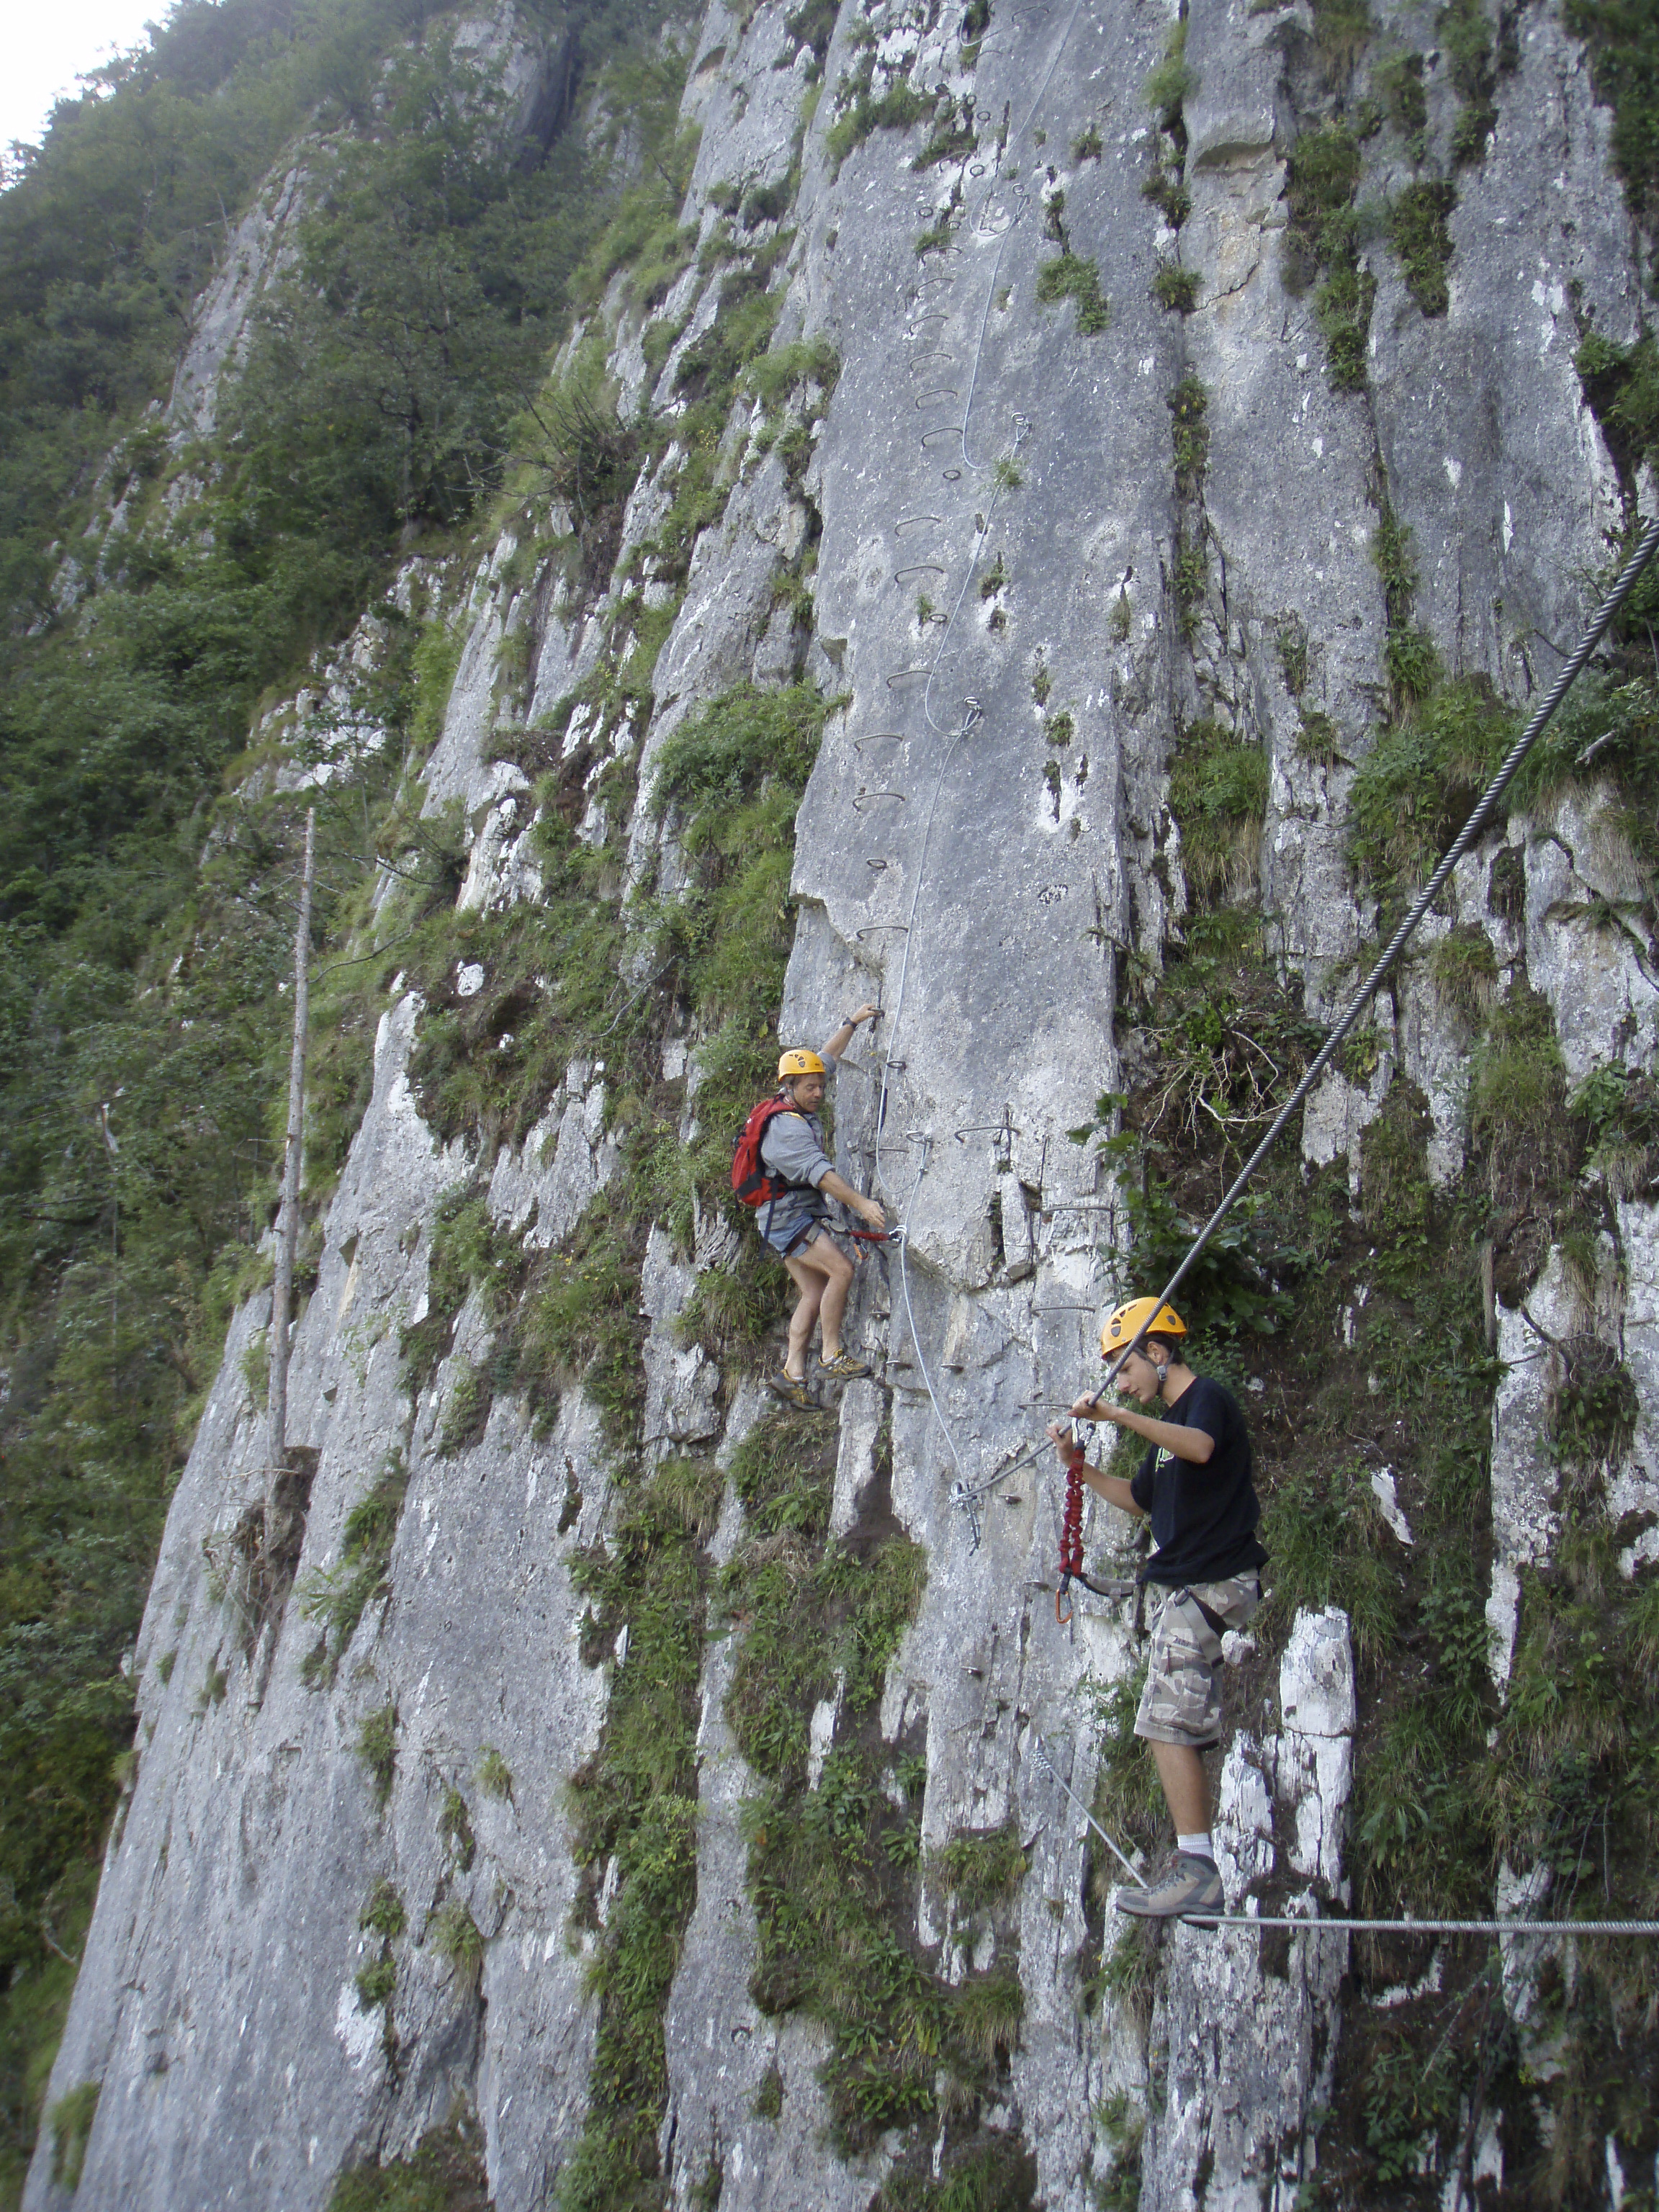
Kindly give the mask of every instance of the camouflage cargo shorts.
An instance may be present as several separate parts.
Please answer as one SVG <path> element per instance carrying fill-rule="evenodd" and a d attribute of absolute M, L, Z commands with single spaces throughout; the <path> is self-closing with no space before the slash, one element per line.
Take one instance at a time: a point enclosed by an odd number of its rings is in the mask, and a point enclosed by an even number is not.
<path fill-rule="evenodd" d="M 1134 1723 L 1135 1735 L 1153 1741 L 1204 1749 L 1218 1741 L 1221 1721 L 1221 1639 L 1192 1600 L 1197 1598 L 1231 1630 L 1243 1630 L 1260 1605 L 1260 1578 L 1255 1570 L 1221 1581 L 1168 1590 L 1152 1620 L 1146 1680 Z"/>

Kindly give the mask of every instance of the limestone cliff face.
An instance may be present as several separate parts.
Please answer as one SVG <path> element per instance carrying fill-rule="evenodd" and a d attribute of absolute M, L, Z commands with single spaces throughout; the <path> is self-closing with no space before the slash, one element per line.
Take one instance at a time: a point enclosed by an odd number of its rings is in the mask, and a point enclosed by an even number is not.
<path fill-rule="evenodd" d="M 649 720 L 605 731 L 588 771 L 583 835 L 602 836 L 605 769 L 633 761 L 634 879 L 672 890 L 678 863 L 647 801 L 667 738 L 738 683 L 806 675 L 836 700 L 796 825 L 799 907 L 780 1033 L 817 1039 L 851 1004 L 881 1000 L 838 1080 L 836 1144 L 848 1178 L 881 1194 L 908 1228 L 906 1273 L 861 1269 L 852 1333 L 878 1356 L 839 1402 L 832 1533 L 884 1492 L 927 1584 L 893 1663 L 879 1725 L 923 1747 L 915 1941 L 950 1975 L 984 1968 L 927 1870 L 932 1847 L 1013 1823 L 1027 1869 L 1001 1936 L 1024 1990 L 1017 2045 L 978 2125 L 1036 2159 L 1036 2202 L 1084 2212 L 1144 2115 L 1142 2206 L 1287 2206 L 1315 2169 L 1343 2032 L 1346 1940 L 1176 1929 L 1148 1990 L 1080 1999 L 1099 1931 L 1085 1898 L 1097 1693 L 1136 1663 L 1123 1608 L 1087 1602 L 1060 1629 L 1051 1595 L 1057 1498 L 1046 1466 L 1027 1468 L 970 1512 L 951 1495 L 1010 1465 L 1097 1370 L 1097 1318 L 1125 1234 L 1109 1182 L 1069 1132 L 1128 1087 L 1114 1020 L 1128 975 L 1158 968 L 1188 905 L 1166 772 L 1175 730 L 1209 717 L 1261 749 L 1269 770 L 1258 863 L 1273 950 L 1313 1012 L 1328 1014 L 1375 921 L 1345 859 L 1345 802 L 1386 697 L 1386 582 L 1372 553 L 1384 509 L 1413 533 L 1414 618 L 1446 666 L 1523 703 L 1568 646 L 1620 521 L 1620 486 L 1571 365 L 1580 329 L 1636 334 L 1641 274 L 1581 51 L 1541 9 L 1522 14 L 1485 162 L 1459 172 L 1443 314 L 1425 316 L 1380 238 L 1358 249 L 1374 296 L 1356 388 L 1333 391 L 1314 291 L 1286 288 L 1287 159 L 1329 105 L 1303 6 L 1195 0 L 1186 22 L 1185 191 L 1179 231 L 1143 188 L 1160 151 L 1142 82 L 1164 60 L 1173 17 L 1138 0 L 994 9 L 965 47 L 956 17 L 921 5 L 842 9 L 799 144 L 813 72 L 782 6 L 714 7 L 697 32 L 684 107 L 702 144 L 685 215 L 706 241 L 730 198 L 719 187 L 793 191 L 775 343 L 822 338 L 841 362 L 833 396 L 796 395 L 805 466 L 745 446 L 760 404 L 740 399 L 723 515 L 697 541 L 652 682 Z M 324 1226 L 315 1288 L 295 1334 L 290 1436 L 311 1454 L 301 1578 L 337 1564 L 347 1517 L 395 1447 L 409 1478 L 383 1589 L 362 1611 L 331 1687 L 301 1672 L 318 1635 L 295 1600 L 247 1646 L 224 1595 L 234 1532 L 262 1494 L 264 1434 L 243 1355 L 269 1325 L 269 1297 L 240 1310 L 174 1503 L 137 1653 L 137 1775 L 112 1839 L 52 2097 L 102 2084 L 75 2203 L 85 2209 L 322 2206 L 343 2163 L 405 2153 L 459 2102 L 476 2112 L 495 2203 L 552 2203 L 581 2133 L 595 2031 L 565 1789 L 595 1753 L 624 1650 L 590 1665 L 574 1567 L 615 1525 L 612 1448 L 580 1389 L 540 1433 L 509 1389 L 459 1451 L 443 1449 L 446 1413 L 493 1328 L 475 1295 L 431 1381 L 411 1395 L 399 1333 L 427 1313 L 440 1202 L 482 1176 L 490 1217 L 556 1251 L 619 1170 L 604 1054 L 571 1066 L 534 1128 L 491 1160 L 423 1121 L 407 1074 L 419 1000 L 393 988 L 379 1025 L 372 1101 Z M 820 2030 L 750 1990 L 757 1958 L 740 1758 L 725 1709 L 742 1628 L 705 1647 L 696 1793 L 696 1888 L 665 2013 L 662 2186 L 676 2206 L 862 2208 L 906 2146 L 896 2129 L 857 2158 L 830 2148 Z M 466 581 L 465 642 L 423 802 L 460 805 L 470 852 L 464 906 L 534 902 L 533 786 L 500 728 L 546 723 L 595 666 L 686 458 L 672 444 L 629 501 L 614 582 L 596 605 L 566 568 L 513 561 L 517 531 Z M 1543 820 L 1516 818 L 1461 870 L 1450 911 L 1545 995 L 1574 1082 L 1608 1061 L 1651 1066 L 1659 1018 L 1650 961 L 1608 908 L 1645 894 L 1592 783 Z M 1231 1896 L 1346 1901 L 1356 1674 L 1346 1613 L 1316 1606 L 1288 1620 L 1231 1714 L 1218 1825 Z M 1653 1556 L 1659 1527 L 1659 1236 L 1639 1194 L 1622 1201 L 1586 1312 L 1583 1269 L 1548 1259 L 1528 1310 L 1538 1329 L 1599 1334 L 1633 1375 L 1643 1413 L 1615 1475 L 1631 1571 Z M 1462 1170 L 1470 1041 L 1420 966 L 1402 977 L 1368 1068 L 1333 1074 L 1302 1135 L 1310 1166 L 1346 1159 L 1357 1193 L 1363 1131 L 1408 1077 L 1427 1101 L 1430 1172 Z M 641 1291 L 645 1454 L 712 1453 L 723 1468 L 765 1404 L 755 1379 L 680 1341 L 675 1321 L 727 1236 L 653 1234 Z M 1500 1674 L 1515 1640 L 1522 1570 L 1547 1556 L 1559 1526 L 1539 1338 L 1515 1305 L 1494 1305 L 1500 1356 L 1488 1584 Z M 714 315 L 719 275 L 692 263 L 650 319 L 678 330 L 665 361 L 618 294 L 597 332 L 624 400 L 677 406 L 676 368 Z M 843 73 L 970 100 L 974 143 L 916 167 L 930 125 L 830 142 Z M 374 1941 L 359 1924 L 377 1881 L 408 1912 L 394 1999 L 366 2010 L 356 1980 Z M 464 1905 L 483 1938 L 477 1978 L 428 1938 L 441 1905 Z M 1097 270 L 1109 321 L 1039 281 L 1063 249 Z M 358 1751 L 366 1722 L 396 1717 L 385 1802 Z M 1204 394 L 1202 466 L 1172 444 L 1183 380 Z M 1367 144 L 1364 191 L 1410 178 L 1387 134 Z M 696 1030 L 664 1040 L 696 1121 Z M 192 355 L 179 390 L 199 422 L 219 363 Z M 781 580 L 817 549 L 805 626 Z M 27 2203 L 67 2204 L 41 2148 Z M 1191 277 L 1191 311 L 1160 305 L 1162 266 Z M 742 1539 L 733 1492 L 710 1543 L 728 1559 Z M 1387 10 L 1390 36 L 1429 42 L 1427 15 Z M 476 1786 L 493 1749 L 513 1777 L 507 1795 Z M 835 1740 L 833 1699 L 814 1723 L 817 1756 Z"/>

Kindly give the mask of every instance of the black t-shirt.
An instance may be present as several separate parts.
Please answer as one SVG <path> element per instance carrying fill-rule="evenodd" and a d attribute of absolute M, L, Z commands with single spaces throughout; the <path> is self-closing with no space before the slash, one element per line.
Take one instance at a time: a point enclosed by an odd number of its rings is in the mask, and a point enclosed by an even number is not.
<path fill-rule="evenodd" d="M 1157 1549 L 1145 1571 L 1149 1580 L 1172 1586 L 1221 1580 L 1261 1565 L 1267 1556 L 1255 1534 L 1261 1511 L 1253 1485 L 1251 1449 L 1242 1410 L 1230 1391 L 1212 1380 L 1197 1376 L 1172 1407 L 1159 1409 L 1154 1418 L 1204 1431 L 1214 1439 L 1215 1449 L 1207 1462 L 1197 1465 L 1151 1445 L 1130 1486 L 1136 1503 L 1149 1515 Z"/>

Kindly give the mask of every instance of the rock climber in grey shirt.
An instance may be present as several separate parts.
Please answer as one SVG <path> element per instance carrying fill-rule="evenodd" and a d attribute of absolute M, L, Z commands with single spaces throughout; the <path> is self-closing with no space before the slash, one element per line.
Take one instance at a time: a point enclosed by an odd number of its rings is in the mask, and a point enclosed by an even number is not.
<path fill-rule="evenodd" d="M 860 1194 L 837 1174 L 825 1152 L 818 1115 L 830 1073 L 860 1024 L 874 1019 L 880 1009 L 866 1004 L 844 1020 L 819 1054 L 797 1049 L 783 1053 L 779 1069 L 781 1088 L 796 1109 L 773 1115 L 760 1145 L 761 1163 L 789 1187 L 761 1207 L 759 1224 L 764 1242 L 778 1253 L 801 1293 L 789 1323 L 787 1349 L 783 1368 L 769 1379 L 777 1394 L 799 1407 L 811 1403 L 806 1380 L 806 1352 L 815 1321 L 821 1328 L 819 1374 L 841 1382 L 869 1374 L 869 1364 L 842 1346 L 842 1326 L 854 1265 L 828 1232 L 829 1200 L 834 1200 L 854 1211 L 872 1229 L 884 1231 L 887 1218 L 879 1201 Z"/>

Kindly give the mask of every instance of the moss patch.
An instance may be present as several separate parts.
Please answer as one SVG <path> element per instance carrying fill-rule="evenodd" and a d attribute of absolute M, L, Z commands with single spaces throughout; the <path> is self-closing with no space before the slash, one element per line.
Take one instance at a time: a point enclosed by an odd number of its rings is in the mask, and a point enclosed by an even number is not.
<path fill-rule="evenodd" d="M 411 2156 L 383 2165 L 366 2165 L 342 2172 L 329 2199 L 329 2212 L 486 2212 L 489 2202 L 484 2159 L 476 2125 L 458 2124 L 428 2133 Z"/>

